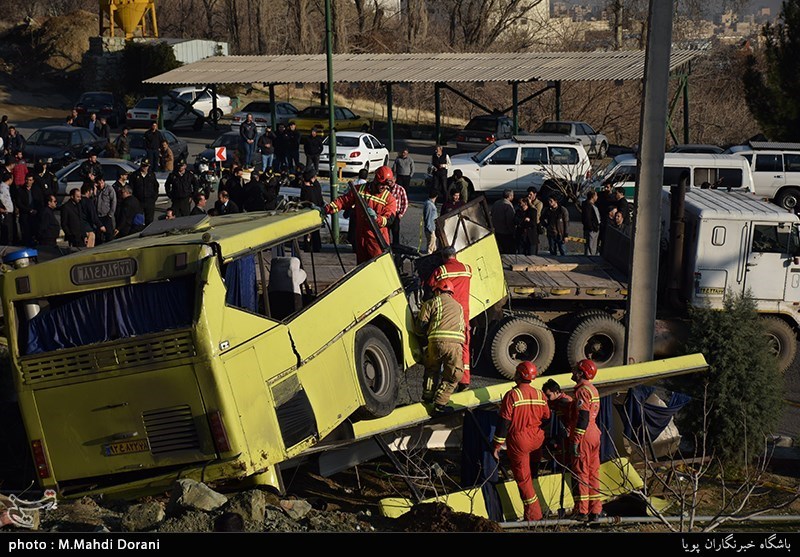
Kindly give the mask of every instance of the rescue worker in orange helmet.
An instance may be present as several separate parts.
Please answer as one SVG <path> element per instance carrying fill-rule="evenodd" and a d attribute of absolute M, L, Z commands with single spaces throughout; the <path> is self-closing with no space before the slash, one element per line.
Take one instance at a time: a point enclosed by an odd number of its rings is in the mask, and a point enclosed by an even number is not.
<path fill-rule="evenodd" d="M 573 519 L 595 521 L 602 514 L 602 506 L 599 477 L 600 457 L 600 437 L 601 433 L 596 421 L 600 408 L 600 396 L 592 382 L 597 372 L 597 365 L 591 360 L 585 359 L 578 362 L 572 374 L 572 379 L 576 384 L 574 391 L 569 431 L 569 444 L 572 456 L 572 488 L 574 502 Z"/>
<path fill-rule="evenodd" d="M 463 346 L 463 375 L 457 387 L 457 391 L 468 389 L 470 382 L 470 326 L 469 322 L 470 287 L 472 273 L 471 268 L 468 264 L 458 261 L 455 249 L 449 246 L 441 249 L 442 265 L 436 268 L 428 279 L 427 284 L 432 288 L 435 283 L 443 279 L 450 279 L 454 288 L 454 297 L 461 305 L 464 313 L 465 327 L 465 342 Z"/>
<path fill-rule="evenodd" d="M 387 245 L 389 244 L 389 227 L 395 216 L 397 209 L 397 203 L 390 191 L 394 181 L 393 171 L 387 166 L 381 166 L 375 172 L 373 181 L 357 186 L 357 194 L 362 197 L 367 208 L 367 215 L 357 206 L 355 211 L 357 236 L 356 241 L 356 258 L 358 264 L 380 255 L 383 251 L 381 244 L 374 232 L 367 219 L 373 220 L 376 224 Z M 324 206 L 324 213 L 331 214 L 358 205 L 353 189 Z"/>
<path fill-rule="evenodd" d="M 504 395 L 500 407 L 500 423 L 495 432 L 493 456 L 498 460 L 501 447 L 505 444 L 513 475 L 518 486 L 524 507 L 524 521 L 542 520 L 542 512 L 533 484 L 533 478 L 536 474 L 546 436 L 545 431 L 549 426 L 550 410 L 543 392 L 530 384 L 538 373 L 535 364 L 529 361 L 523 361 L 516 367 L 515 380 L 517 385 Z"/>
<path fill-rule="evenodd" d="M 426 335 L 428 341 L 424 359 L 423 400 L 429 401 L 433 398 L 435 414 L 443 414 L 455 410 L 447 404 L 463 373 L 462 346 L 464 342 L 464 321 L 462 307 L 453 297 L 454 288 L 450 280 L 446 279 L 436 283 L 434 287 L 434 296 L 422 304 L 416 319 L 417 330 Z M 441 381 L 433 392 L 441 368 Z"/>

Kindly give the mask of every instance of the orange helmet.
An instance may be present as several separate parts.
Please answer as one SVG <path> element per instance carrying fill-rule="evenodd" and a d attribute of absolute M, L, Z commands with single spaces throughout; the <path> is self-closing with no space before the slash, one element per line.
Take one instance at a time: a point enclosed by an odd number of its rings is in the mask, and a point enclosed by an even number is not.
<path fill-rule="evenodd" d="M 452 282 L 448 279 L 442 279 L 434 284 L 433 290 L 436 291 L 448 292 L 452 294 L 454 291 Z"/>
<path fill-rule="evenodd" d="M 591 380 L 596 376 L 598 369 L 594 361 L 588 359 L 584 359 L 579 361 L 577 365 L 577 371 L 581 372 L 586 379 Z"/>
<path fill-rule="evenodd" d="M 387 184 L 394 180 L 394 175 L 390 167 L 386 166 L 381 166 L 375 170 L 375 181 L 379 184 Z"/>
<path fill-rule="evenodd" d="M 524 381 L 531 381 L 537 377 L 538 371 L 536 365 L 532 362 L 528 361 L 524 361 L 519 363 L 516 369 L 516 373 L 519 378 Z"/>

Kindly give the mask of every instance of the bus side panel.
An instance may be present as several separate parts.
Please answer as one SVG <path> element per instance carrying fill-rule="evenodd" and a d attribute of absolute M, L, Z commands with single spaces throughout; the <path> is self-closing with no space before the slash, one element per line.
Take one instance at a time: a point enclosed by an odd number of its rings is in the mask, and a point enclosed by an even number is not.
<path fill-rule="evenodd" d="M 489 235 L 463 249 L 456 255 L 459 261 L 470 265 L 472 269 L 472 277 L 470 283 L 470 318 L 473 319 L 503 299 L 507 294 L 507 287 L 503 270 L 503 265 L 494 235 Z"/>
<path fill-rule="evenodd" d="M 264 377 L 276 374 L 280 368 L 287 365 L 285 353 L 292 355 L 284 327 L 264 335 L 257 340 L 255 345 L 234 354 L 225 354 L 222 358 L 235 403 L 236 415 L 226 414 L 224 418 L 229 433 L 235 424 L 240 430 L 236 435 L 231 435 L 232 439 L 243 437 L 243 442 L 247 449 L 245 459 L 254 470 L 282 461 L 286 457 L 275 410 L 275 403 Z M 245 448 L 236 446 L 234 442 L 231 449 L 236 452 Z"/>

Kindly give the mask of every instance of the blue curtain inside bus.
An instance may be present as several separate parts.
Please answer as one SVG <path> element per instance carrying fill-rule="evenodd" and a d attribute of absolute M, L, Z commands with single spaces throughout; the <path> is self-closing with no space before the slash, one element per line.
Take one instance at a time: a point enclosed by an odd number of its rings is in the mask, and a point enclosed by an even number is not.
<path fill-rule="evenodd" d="M 247 310 L 253 313 L 258 313 L 258 297 L 256 275 L 255 255 L 250 255 L 238 259 L 227 264 L 225 271 L 226 299 L 226 304 L 232 306 Z"/>
<path fill-rule="evenodd" d="M 192 305 L 194 296 L 193 277 L 181 279 L 155 283 L 146 283 L 90 292 L 61 304 L 55 299 L 51 300 L 51 307 L 39 313 L 28 323 L 28 340 L 25 353 L 32 354 L 114 340 L 172 329 L 191 326 L 193 315 Z"/>
<path fill-rule="evenodd" d="M 654 441 L 668 425 L 673 416 L 691 400 L 689 396 L 681 393 L 673 392 L 665 406 L 656 405 L 645 402 L 656 389 L 642 385 L 629 389 L 624 406 L 620 411 L 623 425 L 623 432 L 626 437 L 640 445 Z"/>

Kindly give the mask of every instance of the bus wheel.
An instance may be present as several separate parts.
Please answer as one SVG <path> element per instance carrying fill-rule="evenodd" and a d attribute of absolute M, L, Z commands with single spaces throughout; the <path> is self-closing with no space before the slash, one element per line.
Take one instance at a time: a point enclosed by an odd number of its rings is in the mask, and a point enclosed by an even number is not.
<path fill-rule="evenodd" d="M 491 346 L 491 354 L 493 363 L 500 374 L 507 379 L 514 379 L 517 365 L 523 361 L 531 361 L 537 366 L 539 374 L 544 374 L 554 358 L 556 347 L 555 337 L 545 324 L 537 319 L 527 318 L 510 317 L 503 320 L 499 325 L 493 338 Z"/>
<path fill-rule="evenodd" d="M 624 353 L 625 330 L 622 323 L 610 316 L 598 315 L 594 314 L 587 317 L 576 326 L 569 338 L 567 345 L 567 359 L 570 367 L 574 367 L 582 359 L 590 359 L 594 361 L 598 368 L 618 366 L 623 365 Z"/>
<path fill-rule="evenodd" d="M 791 365 L 795 358 L 797 350 L 797 341 L 795 333 L 791 326 L 787 324 L 784 320 L 774 316 L 763 316 L 762 320 L 768 341 L 769 351 L 777 358 L 780 371 L 784 374 Z"/>
<path fill-rule="evenodd" d="M 366 325 L 356 333 L 355 352 L 358 378 L 365 401 L 365 405 L 356 411 L 355 417 L 359 419 L 373 419 L 388 415 L 395 409 L 399 396 L 399 370 L 393 349 L 386 335 L 378 328 L 372 325 Z"/>

